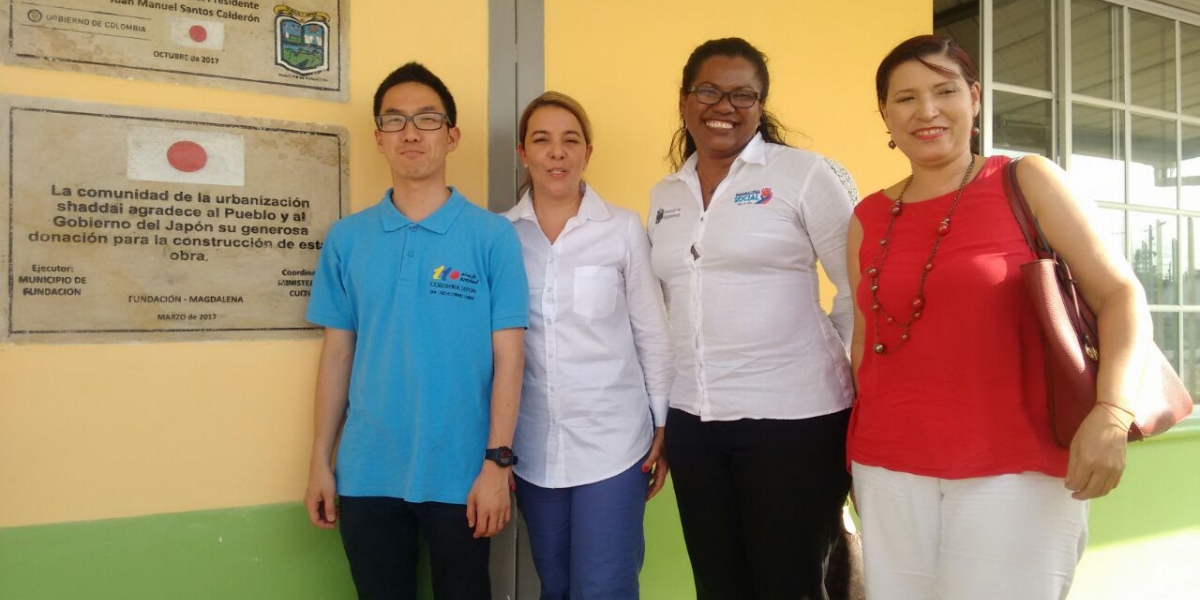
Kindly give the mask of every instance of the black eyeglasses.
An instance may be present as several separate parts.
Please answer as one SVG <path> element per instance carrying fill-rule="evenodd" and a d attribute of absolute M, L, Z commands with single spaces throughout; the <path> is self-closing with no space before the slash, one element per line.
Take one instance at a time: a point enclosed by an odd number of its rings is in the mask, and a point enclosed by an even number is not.
<path fill-rule="evenodd" d="M 729 92 L 724 92 L 712 86 L 699 86 L 690 88 L 689 93 L 693 95 L 700 103 L 708 105 L 714 105 L 718 104 L 728 95 L 731 105 L 737 108 L 751 108 L 759 101 L 760 95 L 756 92 L 748 90 L 737 90 Z"/>
<path fill-rule="evenodd" d="M 437 130 L 450 122 L 448 115 L 436 112 L 423 112 L 409 116 L 398 114 L 385 114 L 375 116 L 375 122 L 378 129 L 383 132 L 398 132 L 403 130 L 410 121 L 418 130 L 429 131 Z"/>

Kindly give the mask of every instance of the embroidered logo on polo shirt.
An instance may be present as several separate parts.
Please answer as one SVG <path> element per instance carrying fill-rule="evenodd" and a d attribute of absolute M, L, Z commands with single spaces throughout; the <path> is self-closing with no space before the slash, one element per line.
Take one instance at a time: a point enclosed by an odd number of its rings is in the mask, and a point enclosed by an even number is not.
<path fill-rule="evenodd" d="M 441 296 L 474 300 L 476 295 L 479 278 L 477 274 L 465 273 L 455 269 L 451 266 L 441 265 L 433 269 L 429 286 L 429 294 Z"/>
<path fill-rule="evenodd" d="M 734 201 L 735 205 L 759 204 L 764 204 L 769 202 L 773 198 L 773 194 L 771 188 L 763 188 L 760 190 L 753 190 L 734 194 Z"/>
<path fill-rule="evenodd" d="M 682 209 L 678 207 L 667 209 L 660 208 L 657 212 L 655 218 L 655 223 L 658 224 L 665 220 L 678 217 L 681 215 Z"/>

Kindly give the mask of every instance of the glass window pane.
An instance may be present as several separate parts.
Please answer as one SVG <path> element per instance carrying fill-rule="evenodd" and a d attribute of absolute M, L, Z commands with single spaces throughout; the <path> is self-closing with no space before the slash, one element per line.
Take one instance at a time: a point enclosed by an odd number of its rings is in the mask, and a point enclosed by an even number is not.
<path fill-rule="evenodd" d="M 1051 0 L 997 0 L 993 6 L 994 60 L 994 77 L 995 81 L 1045 90 L 1049 90 L 1051 81 L 1051 49 L 1050 26 Z"/>
<path fill-rule="evenodd" d="M 977 0 L 933 0 L 933 34 L 950 38 L 966 51 L 976 68 L 981 69 L 983 64 L 980 55 L 981 46 L 980 35 L 980 18 L 981 2 Z"/>
<path fill-rule="evenodd" d="M 1200 218 L 1194 217 L 1181 217 L 1183 225 L 1180 244 L 1183 305 L 1200 305 L 1200 250 L 1197 246 L 1200 242 L 1197 237 L 1200 233 Z"/>
<path fill-rule="evenodd" d="M 1052 156 L 1052 112 L 1052 106 L 1050 100 L 996 91 L 993 95 L 993 144 L 996 149 L 1020 154 L 1035 153 L 1048 157 Z"/>
<path fill-rule="evenodd" d="M 1172 215 L 1131 212 L 1129 224 L 1133 254 L 1131 262 L 1135 274 L 1145 289 L 1148 303 L 1160 305 L 1174 305 L 1179 304 L 1176 289 L 1176 269 L 1178 262 L 1177 217 Z"/>
<path fill-rule="evenodd" d="M 1072 153 L 1069 175 L 1075 190 L 1086 199 L 1094 201 L 1125 202 L 1125 176 L 1123 111 L 1114 110 L 1075 104 L 1072 110 Z"/>
<path fill-rule="evenodd" d="M 1122 11 L 1120 7 L 1096 0 L 1077 0 L 1071 4 L 1072 32 L 1072 88 L 1075 93 L 1119 101 L 1123 98 L 1123 66 L 1121 55 L 1123 50 L 1121 17 Z"/>
<path fill-rule="evenodd" d="M 1184 313 L 1183 318 L 1183 342 L 1184 354 L 1181 366 L 1177 365 L 1178 371 L 1195 402 L 1200 394 L 1200 314 L 1192 314 Z"/>
<path fill-rule="evenodd" d="M 1129 168 L 1130 194 L 1129 203 L 1166 208 L 1176 208 L 1176 182 L 1177 178 L 1175 128 L 1175 122 L 1154 118 L 1134 115 L 1132 119 L 1132 161 Z"/>
<path fill-rule="evenodd" d="M 1179 362 L 1178 342 L 1180 313 L 1156 312 L 1151 313 L 1154 332 L 1154 340 L 1168 360 L 1178 373 L 1180 367 Z"/>
<path fill-rule="evenodd" d="M 1096 225 L 1099 234 L 1110 252 L 1115 256 L 1126 259 L 1126 248 L 1125 244 L 1126 232 L 1125 218 L 1126 210 L 1100 208 L 1097 214 L 1099 221 Z"/>
<path fill-rule="evenodd" d="M 1182 112 L 1192 116 L 1200 116 L 1200 27 L 1180 23 Z"/>
<path fill-rule="evenodd" d="M 1200 211 L 1200 127 L 1184 124 L 1181 129 L 1182 135 L 1182 161 L 1180 165 L 1181 193 L 1181 205 L 1182 209 Z"/>
<path fill-rule="evenodd" d="M 1175 26 L 1173 21 L 1164 18 L 1130 10 L 1131 40 L 1131 54 L 1132 104 L 1174 112 L 1176 108 L 1175 51 Z"/>

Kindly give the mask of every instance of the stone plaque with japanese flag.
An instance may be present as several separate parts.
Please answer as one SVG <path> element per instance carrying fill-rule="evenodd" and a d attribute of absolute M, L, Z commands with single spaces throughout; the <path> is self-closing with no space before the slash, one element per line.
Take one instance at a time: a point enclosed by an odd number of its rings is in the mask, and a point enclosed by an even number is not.
<path fill-rule="evenodd" d="M 313 335 L 314 327 L 303 319 L 319 253 L 327 228 L 344 214 L 347 203 L 346 131 L 335 127 L 37 99 L 9 98 L 0 103 L 5 113 L 0 129 L 9 151 L 1 183 L 6 193 L 0 224 L 4 237 L 0 257 L 8 277 L 0 279 L 3 325 L 0 338 L 10 341 L 134 341 L 271 338 Z"/>
<path fill-rule="evenodd" d="M 0 62 L 48 69 L 82 71 L 133 78 L 167 81 L 341 101 L 346 101 L 346 0 L 295 0 L 262 2 L 251 0 L 0 0 L 0 24 L 10 37 L 0 54 Z"/>

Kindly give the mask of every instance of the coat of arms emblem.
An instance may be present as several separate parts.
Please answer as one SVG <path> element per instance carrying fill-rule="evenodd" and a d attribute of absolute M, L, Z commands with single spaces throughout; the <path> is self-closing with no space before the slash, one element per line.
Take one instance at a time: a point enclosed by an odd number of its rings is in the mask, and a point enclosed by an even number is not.
<path fill-rule="evenodd" d="M 285 5 L 278 5 L 273 8 L 276 15 L 275 24 L 275 43 L 276 64 L 298 74 L 307 75 L 329 69 L 329 55 L 327 47 L 329 40 L 329 14 L 322 12 L 302 12 Z"/>

